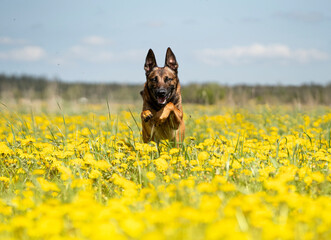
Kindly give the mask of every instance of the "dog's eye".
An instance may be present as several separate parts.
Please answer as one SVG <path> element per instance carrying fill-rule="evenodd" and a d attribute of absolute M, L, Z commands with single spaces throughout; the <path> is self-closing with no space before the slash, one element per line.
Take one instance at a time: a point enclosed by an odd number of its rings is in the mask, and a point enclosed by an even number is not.
<path fill-rule="evenodd" d="M 172 81 L 174 79 L 166 77 L 165 78 L 165 82 Z"/>
<path fill-rule="evenodd" d="M 150 81 L 155 82 L 157 82 L 157 77 L 153 77 L 155 78 L 151 78 Z"/>

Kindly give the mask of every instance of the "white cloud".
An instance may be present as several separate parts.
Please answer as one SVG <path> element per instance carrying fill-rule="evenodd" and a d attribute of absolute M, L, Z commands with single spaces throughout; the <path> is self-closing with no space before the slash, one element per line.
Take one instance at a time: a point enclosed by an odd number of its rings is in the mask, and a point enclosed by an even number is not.
<path fill-rule="evenodd" d="M 91 62 L 108 62 L 112 60 L 113 60 L 113 55 L 110 51 L 104 50 L 98 50 L 85 46 L 79 45 L 78 45 L 71 47 L 69 50 L 69 57 L 71 57 L 77 59 L 83 60 Z"/>
<path fill-rule="evenodd" d="M 46 54 L 45 50 L 42 48 L 38 46 L 25 46 L 25 47 L 17 49 L 10 50 L 5 52 L 0 52 L 0 59 L 5 60 L 24 61 L 37 61 L 43 58 Z"/>
<path fill-rule="evenodd" d="M 251 63 L 259 61 L 268 61 L 289 62 L 294 62 L 305 63 L 313 61 L 318 61 L 327 60 L 329 57 L 327 53 L 314 49 L 292 49 L 285 45 L 279 44 L 266 45 L 260 44 L 255 44 L 248 46 L 237 46 L 225 49 L 204 49 L 196 52 L 197 57 L 202 61 L 207 64 L 211 65 L 230 64 L 234 64 Z"/>
<path fill-rule="evenodd" d="M 23 44 L 27 41 L 20 39 L 14 39 L 9 37 L 1 36 L 0 37 L 0 44 L 11 45 L 19 44 Z"/>
<path fill-rule="evenodd" d="M 326 16 L 321 12 L 312 11 L 308 12 L 295 11 L 289 12 L 279 11 L 274 14 L 275 17 L 283 19 L 296 21 L 304 23 L 319 23 L 325 21 L 330 20 L 330 18 Z"/>
<path fill-rule="evenodd" d="M 144 61 L 145 50 L 137 49 L 132 49 L 120 51 L 111 47 L 112 41 L 109 39 L 94 35 L 92 35 L 82 39 L 79 43 L 71 47 L 64 51 L 61 55 L 55 56 L 49 60 L 50 62 L 57 65 L 67 65 L 78 64 L 83 61 L 84 62 L 94 63 L 99 64 L 105 63 L 128 62 L 133 62 Z"/>
<path fill-rule="evenodd" d="M 144 61 L 145 59 L 146 50 L 138 49 L 132 49 L 134 50 L 129 50 L 117 53 L 118 59 L 122 61 L 136 61 L 134 62 Z"/>
<path fill-rule="evenodd" d="M 164 26 L 166 24 L 162 21 L 149 21 L 151 22 L 146 22 L 146 24 L 148 27 L 155 28 L 160 28 Z"/>
<path fill-rule="evenodd" d="M 62 56 L 58 56 L 50 61 L 55 64 L 65 64 L 78 63 L 79 61 L 83 61 L 93 63 L 105 63 L 128 62 L 135 62 L 144 61 L 144 57 L 146 53 L 145 50 L 137 49 L 133 49 L 122 51 L 114 51 L 114 49 L 107 48 L 105 47 L 101 48 L 96 46 L 86 45 L 75 45 L 67 50 Z"/>
<path fill-rule="evenodd" d="M 91 45 L 106 45 L 111 43 L 111 40 L 104 38 L 100 36 L 89 36 L 83 39 L 83 43 Z"/>

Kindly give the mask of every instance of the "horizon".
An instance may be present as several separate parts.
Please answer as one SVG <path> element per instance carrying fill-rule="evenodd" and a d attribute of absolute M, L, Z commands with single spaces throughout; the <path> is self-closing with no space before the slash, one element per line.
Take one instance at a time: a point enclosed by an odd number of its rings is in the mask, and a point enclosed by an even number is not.
<path fill-rule="evenodd" d="M 321 87 L 331 86 L 331 82 L 321 83 L 316 83 L 312 82 L 308 83 L 292 84 L 285 84 L 281 83 L 271 84 L 266 83 L 258 84 L 260 83 L 255 84 L 247 83 L 238 83 L 232 84 L 222 83 L 214 81 L 206 81 L 202 82 L 192 82 L 180 83 L 181 86 L 198 85 L 211 85 L 215 84 L 221 87 L 238 87 L 242 86 L 253 87 L 292 87 L 315 86 L 323 86 Z M 10 78 L 12 77 L 21 78 L 25 77 L 30 78 L 34 81 L 35 80 L 43 80 L 49 82 L 56 82 L 68 84 L 92 84 L 96 85 L 103 84 L 109 85 L 130 86 L 140 86 L 138 85 L 144 86 L 145 82 L 141 83 L 128 82 L 126 83 L 121 83 L 117 81 L 111 82 L 99 81 L 101 82 L 95 81 L 82 81 L 78 80 L 68 81 L 58 78 L 48 78 L 47 76 L 39 75 L 30 75 L 24 74 L 20 75 L 12 74 L 6 74 L 0 73 L 0 77 L 3 76 Z M 1 82 L 1 77 L 0 80 Z"/>

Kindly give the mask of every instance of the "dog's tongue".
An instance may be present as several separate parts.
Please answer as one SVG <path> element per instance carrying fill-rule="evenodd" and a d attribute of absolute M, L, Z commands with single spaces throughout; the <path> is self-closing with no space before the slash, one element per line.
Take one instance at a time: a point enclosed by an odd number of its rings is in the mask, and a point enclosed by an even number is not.
<path fill-rule="evenodd" d="M 159 104 L 165 104 L 166 102 L 166 97 L 158 97 L 157 100 Z"/>

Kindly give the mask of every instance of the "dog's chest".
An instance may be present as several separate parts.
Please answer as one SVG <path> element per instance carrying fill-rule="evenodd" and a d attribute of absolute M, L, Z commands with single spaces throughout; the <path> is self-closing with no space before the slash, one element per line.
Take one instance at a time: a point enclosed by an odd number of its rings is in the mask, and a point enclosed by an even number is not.
<path fill-rule="evenodd" d="M 174 140 L 176 137 L 176 129 L 174 129 L 173 125 L 170 119 L 167 119 L 164 123 L 159 126 L 155 126 L 153 123 L 152 130 L 152 139 L 165 139 Z"/>

